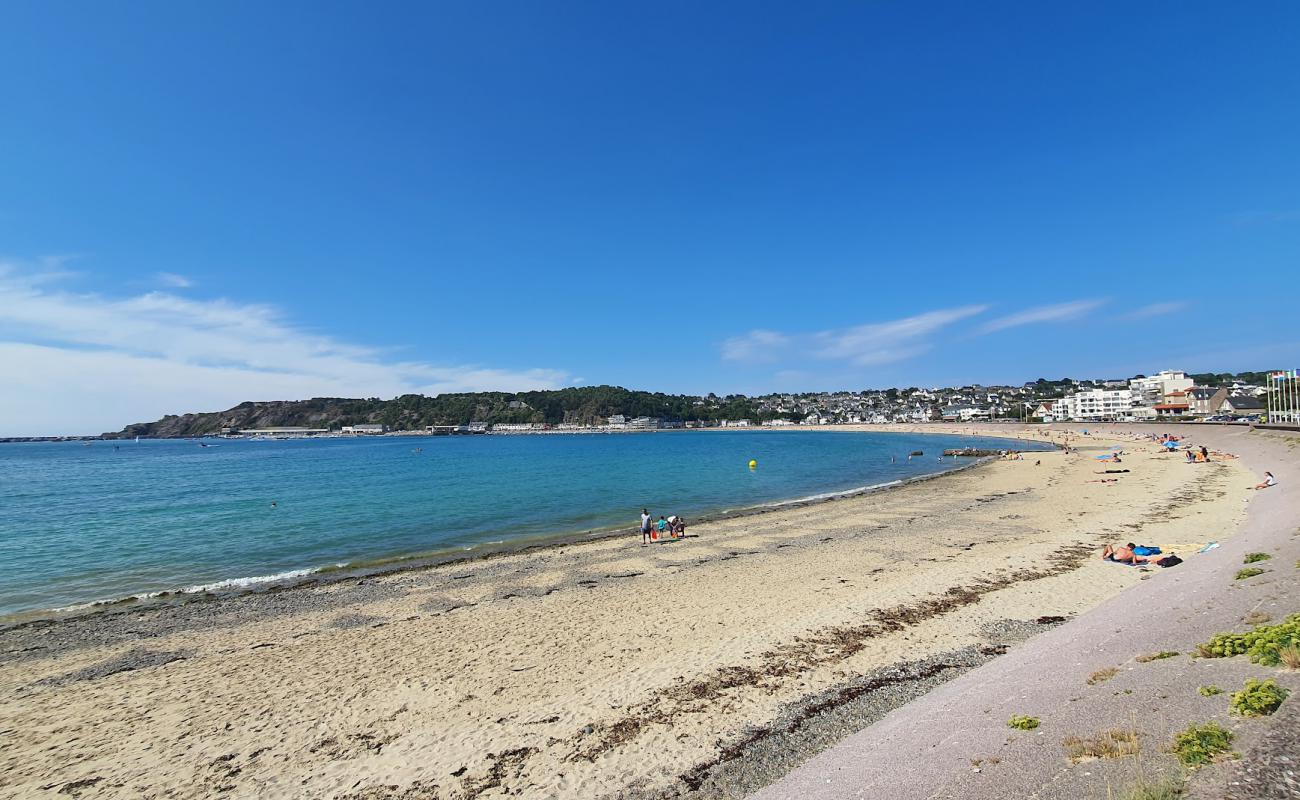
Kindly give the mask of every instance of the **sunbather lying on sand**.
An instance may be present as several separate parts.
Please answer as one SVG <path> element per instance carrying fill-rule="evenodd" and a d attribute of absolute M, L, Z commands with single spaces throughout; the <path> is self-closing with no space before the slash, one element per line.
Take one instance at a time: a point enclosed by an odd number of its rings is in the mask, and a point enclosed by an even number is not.
<path fill-rule="evenodd" d="M 1142 565 L 1151 563 L 1155 558 L 1146 558 L 1137 556 L 1133 551 L 1133 545 L 1131 544 L 1115 548 L 1108 544 L 1103 548 L 1102 559 L 1113 562 L 1134 565 Z"/>

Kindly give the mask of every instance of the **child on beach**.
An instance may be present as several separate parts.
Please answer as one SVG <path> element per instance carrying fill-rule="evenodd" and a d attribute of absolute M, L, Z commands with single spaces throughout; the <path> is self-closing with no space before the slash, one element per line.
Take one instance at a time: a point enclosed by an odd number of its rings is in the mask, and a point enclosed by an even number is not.
<path fill-rule="evenodd" d="M 643 539 L 643 545 L 647 544 L 649 538 L 651 522 L 651 517 L 648 513 L 648 509 L 643 509 L 641 516 L 641 531 Z"/>
<path fill-rule="evenodd" d="M 1256 490 L 1262 490 L 1277 485 L 1277 481 L 1271 472 L 1267 471 L 1265 473 L 1265 480 L 1253 487 Z"/>

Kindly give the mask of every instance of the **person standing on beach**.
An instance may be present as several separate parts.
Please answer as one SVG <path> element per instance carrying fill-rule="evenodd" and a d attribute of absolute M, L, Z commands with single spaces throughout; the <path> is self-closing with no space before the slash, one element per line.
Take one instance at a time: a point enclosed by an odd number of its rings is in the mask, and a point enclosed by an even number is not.
<path fill-rule="evenodd" d="M 643 509 L 641 516 L 641 530 L 643 538 L 643 545 L 647 544 L 650 531 L 651 519 L 647 509 Z"/>

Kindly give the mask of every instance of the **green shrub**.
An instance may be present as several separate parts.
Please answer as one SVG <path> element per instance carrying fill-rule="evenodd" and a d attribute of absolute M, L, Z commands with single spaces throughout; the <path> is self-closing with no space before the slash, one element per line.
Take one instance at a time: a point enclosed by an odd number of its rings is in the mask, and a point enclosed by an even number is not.
<path fill-rule="evenodd" d="M 1175 735 L 1170 749 L 1185 766 L 1197 766 L 1208 763 L 1217 755 L 1229 751 L 1234 735 L 1215 722 L 1209 722 L 1199 726 L 1193 724 L 1183 731 Z"/>
<path fill-rule="evenodd" d="M 1209 658 L 1224 657 L 1246 654 L 1250 661 L 1268 666 L 1277 666 L 1281 660 L 1280 653 L 1283 649 L 1300 646 L 1300 614 L 1293 614 L 1277 624 L 1257 626 L 1249 632 L 1242 634 L 1227 633 L 1219 634 L 1197 648 L 1198 655 Z"/>
<path fill-rule="evenodd" d="M 1273 679 L 1262 681 L 1249 679 L 1242 690 L 1232 695 L 1230 706 L 1233 712 L 1245 716 L 1265 716 L 1273 714 L 1289 694 L 1289 690 L 1283 687 L 1279 687 Z"/>
<path fill-rule="evenodd" d="M 1031 730 L 1039 727 L 1040 722 L 1038 718 L 1021 715 L 1017 715 L 1010 718 L 1007 724 L 1009 727 L 1020 730 Z"/>
<path fill-rule="evenodd" d="M 1271 559 L 1272 555 L 1262 552 L 1254 552 L 1244 555 L 1243 563 L 1248 564 Z"/>
<path fill-rule="evenodd" d="M 1265 570 L 1257 568 L 1244 568 L 1235 573 L 1235 580 L 1244 580 L 1264 573 Z"/>
<path fill-rule="evenodd" d="M 1224 691 L 1215 685 L 1204 686 L 1198 687 L 1198 691 L 1202 696 L 1209 697 L 1220 694 Z"/>

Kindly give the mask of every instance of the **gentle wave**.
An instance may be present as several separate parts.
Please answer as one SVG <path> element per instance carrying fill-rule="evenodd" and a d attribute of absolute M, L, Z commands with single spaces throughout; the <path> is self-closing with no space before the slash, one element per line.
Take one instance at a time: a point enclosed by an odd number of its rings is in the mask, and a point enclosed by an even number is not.
<path fill-rule="evenodd" d="M 178 591 L 179 593 L 190 594 L 245 588 L 271 583 L 305 577 L 320 572 L 322 568 L 312 568 L 294 570 L 263 576 L 254 576 L 228 579 L 206 584 L 198 584 Z M 161 593 L 153 593 L 155 597 Z"/>

